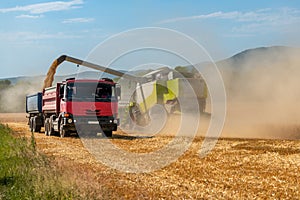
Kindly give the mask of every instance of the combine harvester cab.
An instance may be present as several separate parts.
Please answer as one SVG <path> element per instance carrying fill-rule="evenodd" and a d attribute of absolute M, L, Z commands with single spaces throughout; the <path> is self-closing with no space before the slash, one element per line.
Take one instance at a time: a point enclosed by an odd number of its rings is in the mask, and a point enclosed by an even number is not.
<path fill-rule="evenodd" d="M 168 113 L 180 112 L 180 104 L 178 101 L 178 97 L 182 100 L 185 105 L 193 105 L 189 102 L 192 101 L 197 101 L 199 107 L 199 111 L 200 113 L 204 113 L 206 108 L 207 90 L 206 84 L 205 83 L 203 79 L 197 78 L 174 78 L 176 79 L 168 80 L 167 83 L 167 88 L 168 92 L 164 94 L 164 104 L 166 109 Z M 192 107 L 187 107 L 188 112 L 192 112 L 196 110 L 196 109 Z M 191 87 L 192 91 L 188 92 L 185 92 L 190 90 L 191 89 L 187 87 Z"/>

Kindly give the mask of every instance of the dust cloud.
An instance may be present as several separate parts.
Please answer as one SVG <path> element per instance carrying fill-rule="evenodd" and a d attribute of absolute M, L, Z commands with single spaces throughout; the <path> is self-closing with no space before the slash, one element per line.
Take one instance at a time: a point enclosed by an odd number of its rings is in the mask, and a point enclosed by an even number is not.
<path fill-rule="evenodd" d="M 300 139 L 300 76 L 300 50 L 296 48 L 286 47 L 267 47 L 247 50 L 225 60 L 216 63 L 221 73 L 225 86 L 227 98 L 226 107 L 227 111 L 224 128 L 221 134 L 222 137 L 249 138 L 278 139 Z M 175 135 L 183 124 L 181 116 L 177 114 L 169 115 L 164 127 L 159 133 L 163 135 Z M 207 114 L 201 114 L 199 128 L 198 126 L 197 136 L 205 136 L 209 125 L 211 109 L 210 101 L 208 98 L 206 109 Z M 187 122 L 189 127 L 197 128 L 196 124 L 192 122 Z M 198 117 L 193 115 L 193 113 L 189 113 L 188 117 L 194 119 Z M 190 131 L 185 131 L 187 136 L 191 135 Z M 158 115 L 155 119 L 163 121 Z"/>
<path fill-rule="evenodd" d="M 25 99 L 26 95 L 36 93 L 41 90 L 41 89 L 42 76 L 36 77 L 26 78 L 29 80 L 23 80 L 19 81 L 15 84 L 1 91 L 0 102 L 0 112 L 25 112 L 25 107 L 26 101 Z M 54 80 L 54 76 L 56 72 L 57 67 L 64 61 L 66 56 L 60 56 L 59 58 L 54 61 L 50 67 L 46 76 L 44 80 L 43 89 L 47 87 L 51 87 Z"/>
<path fill-rule="evenodd" d="M 22 113 L 25 112 L 25 99 L 26 95 L 31 94 L 33 94 L 40 90 L 40 84 L 43 78 L 37 77 L 36 78 L 32 78 L 32 80 L 22 80 L 4 90 L 1 91 L 0 100 L 0 104 L 1 112 L 18 112 Z"/>
<path fill-rule="evenodd" d="M 224 81 L 227 97 L 227 114 L 224 128 L 221 137 L 256 138 L 300 139 L 300 70 L 300 50 L 295 48 L 283 47 L 268 47 L 248 50 L 238 54 L 228 59 L 216 63 L 220 71 Z M 20 83 L 2 92 L 1 97 L 1 104 L 4 105 L 5 112 L 15 112 L 24 109 L 25 101 L 25 95 L 40 91 L 40 79 L 35 82 Z M 165 134 L 177 131 L 182 119 L 179 115 L 173 115 L 166 123 L 165 127 L 161 132 Z M 62 60 L 57 59 L 52 64 L 44 81 L 43 88 L 50 87 L 52 84 L 56 70 Z M 198 135 L 204 136 L 209 123 L 209 116 L 205 116 L 205 118 L 200 120 L 200 127 L 198 130 Z M 206 111 L 210 112 L 209 99 Z M 195 128 L 195 123 L 190 125 Z"/>
<path fill-rule="evenodd" d="M 228 60 L 217 63 L 224 80 L 227 96 L 227 115 L 224 130 L 221 136 L 230 137 L 279 138 L 291 139 L 300 138 L 300 81 L 299 77 L 300 73 L 300 49 L 284 47 L 270 47 L 268 48 L 260 48 L 243 52 L 235 56 Z"/>

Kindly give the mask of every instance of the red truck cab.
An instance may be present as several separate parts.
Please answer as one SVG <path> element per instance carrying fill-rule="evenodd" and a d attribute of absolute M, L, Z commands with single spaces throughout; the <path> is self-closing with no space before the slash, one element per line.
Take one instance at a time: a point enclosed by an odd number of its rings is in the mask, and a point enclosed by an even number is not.
<path fill-rule="evenodd" d="M 78 134 L 88 134 L 102 132 L 105 136 L 110 137 L 112 136 L 112 131 L 116 131 L 119 123 L 118 114 L 118 98 L 120 95 L 120 89 L 111 79 L 89 80 L 76 80 L 73 78 L 62 82 L 63 83 L 57 83 L 56 86 L 47 88 L 43 90 L 42 105 L 42 110 L 44 118 L 45 134 L 47 135 L 51 135 L 55 132 L 59 132 L 61 137 L 63 137 L 68 133 L 72 131 L 77 131 Z"/>

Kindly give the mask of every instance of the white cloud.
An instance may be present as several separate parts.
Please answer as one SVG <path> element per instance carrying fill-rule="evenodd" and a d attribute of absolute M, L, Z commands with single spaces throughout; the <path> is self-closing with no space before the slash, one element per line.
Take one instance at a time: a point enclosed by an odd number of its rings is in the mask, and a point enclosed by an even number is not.
<path fill-rule="evenodd" d="M 65 19 L 64 21 L 61 22 L 64 23 L 85 23 L 94 21 L 94 18 L 73 18 L 69 19 Z"/>
<path fill-rule="evenodd" d="M 4 13 L 11 12 L 28 12 L 32 14 L 40 14 L 48 12 L 57 11 L 67 10 L 77 8 L 78 8 L 80 7 L 78 6 L 83 4 L 83 0 L 73 0 L 71 1 L 57 1 L 42 3 L 26 5 L 27 6 L 19 6 L 8 8 L 0 8 L 0 12 Z"/>
<path fill-rule="evenodd" d="M 224 20 L 228 20 L 228 29 L 230 33 L 225 37 L 231 36 L 235 37 L 236 36 L 243 37 L 252 36 L 256 33 L 261 34 L 269 33 L 275 31 L 279 32 L 283 32 L 289 29 L 294 29 L 300 25 L 300 9 L 282 7 L 282 8 L 273 9 L 269 8 L 261 9 L 253 11 L 243 12 L 239 11 L 225 12 L 220 11 L 202 15 L 198 15 L 185 17 L 174 18 L 165 20 L 158 22 L 158 24 L 163 24 L 179 22 L 194 20 L 206 20 L 211 19 Z"/>
<path fill-rule="evenodd" d="M 217 19 L 223 19 L 232 20 L 238 22 L 274 22 L 279 23 L 277 22 L 284 23 L 292 23 L 299 20 L 300 18 L 300 10 L 291 8 L 284 8 L 274 9 L 267 8 L 258 10 L 246 12 L 235 11 L 229 12 L 224 12 L 220 11 L 202 15 L 198 15 L 185 17 L 174 18 L 165 20 L 158 22 L 158 24 L 163 24 L 176 22 L 183 21 L 194 20 Z"/>
<path fill-rule="evenodd" d="M 216 18 L 231 19 L 236 17 L 239 13 L 240 12 L 235 11 L 233 12 L 229 12 L 225 13 L 220 11 L 218 12 L 214 12 L 209 14 L 203 15 L 190 16 L 186 17 L 181 17 L 169 19 L 158 22 L 160 24 L 171 23 L 175 22 L 191 20 L 202 19 Z"/>
<path fill-rule="evenodd" d="M 45 33 L 31 32 L 0 32 L 0 40 L 4 40 L 7 41 L 7 40 L 15 42 L 22 41 L 44 40 L 51 39 L 69 39 L 79 38 L 83 37 L 80 35 L 76 35 L 68 34 L 60 32 L 56 33 Z"/>
<path fill-rule="evenodd" d="M 259 12 L 253 12 L 243 16 L 238 19 L 238 22 L 242 22 L 242 24 L 238 24 L 238 25 L 233 27 L 232 30 L 233 33 L 267 33 L 272 31 L 283 32 L 286 30 L 291 28 L 297 30 L 294 28 L 300 25 L 300 10 L 288 8 L 282 8 L 280 9 L 263 11 Z"/>
<path fill-rule="evenodd" d="M 15 17 L 18 18 L 23 18 L 36 19 L 41 18 L 44 16 L 42 15 L 19 15 Z"/>

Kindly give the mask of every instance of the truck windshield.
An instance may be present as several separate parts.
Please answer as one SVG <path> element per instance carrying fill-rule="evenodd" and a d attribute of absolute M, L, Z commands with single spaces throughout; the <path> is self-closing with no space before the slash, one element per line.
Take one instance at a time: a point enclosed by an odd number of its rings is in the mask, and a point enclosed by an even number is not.
<path fill-rule="evenodd" d="M 88 101 L 103 102 L 107 102 L 116 101 L 115 91 L 115 87 L 113 85 L 102 83 L 89 82 L 89 83 L 80 82 L 77 82 L 73 83 L 68 83 L 67 86 L 67 100 L 70 101 Z"/>

